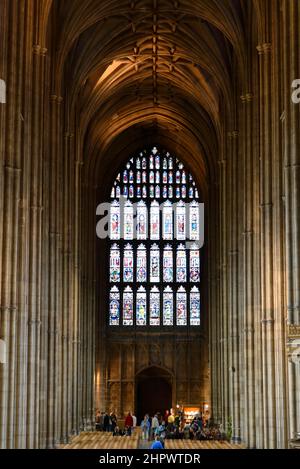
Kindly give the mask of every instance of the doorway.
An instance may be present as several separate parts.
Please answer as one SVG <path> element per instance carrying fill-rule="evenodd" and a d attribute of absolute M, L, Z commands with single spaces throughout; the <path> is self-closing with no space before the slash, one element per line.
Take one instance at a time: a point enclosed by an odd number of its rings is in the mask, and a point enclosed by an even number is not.
<path fill-rule="evenodd" d="M 172 408 L 172 376 L 166 371 L 158 367 L 150 367 L 138 374 L 136 378 L 136 404 L 138 423 L 139 425 L 145 414 L 149 414 L 151 416 L 158 412 L 164 415 L 166 410 Z"/>

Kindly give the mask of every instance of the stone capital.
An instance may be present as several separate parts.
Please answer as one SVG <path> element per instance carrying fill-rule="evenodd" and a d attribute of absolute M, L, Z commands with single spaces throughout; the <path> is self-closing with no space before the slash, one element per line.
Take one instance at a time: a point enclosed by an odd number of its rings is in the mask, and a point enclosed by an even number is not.
<path fill-rule="evenodd" d="M 241 96 L 240 97 L 240 98 L 243 104 L 245 104 L 253 102 L 254 97 L 253 93 L 249 92 Z"/>
<path fill-rule="evenodd" d="M 271 53 L 272 49 L 272 44 L 270 43 L 264 43 L 257 46 L 257 50 L 259 55 L 265 55 Z"/>
<path fill-rule="evenodd" d="M 39 56 L 44 57 L 47 53 L 48 52 L 47 48 L 41 46 L 37 44 L 34 44 L 32 48 L 33 54 Z"/>

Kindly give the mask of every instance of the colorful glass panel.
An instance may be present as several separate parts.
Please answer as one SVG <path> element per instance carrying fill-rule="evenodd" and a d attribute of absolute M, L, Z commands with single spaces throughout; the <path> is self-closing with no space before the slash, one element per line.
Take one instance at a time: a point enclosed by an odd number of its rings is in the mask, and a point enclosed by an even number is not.
<path fill-rule="evenodd" d="M 146 326 L 147 324 L 147 300 L 146 291 L 144 287 L 140 287 L 137 293 L 136 298 L 136 322 L 137 326 Z"/>
<path fill-rule="evenodd" d="M 184 203 L 182 202 L 181 202 L 177 204 L 176 209 L 176 236 L 177 240 L 181 241 L 185 241 L 186 239 L 186 208 Z"/>
<path fill-rule="evenodd" d="M 152 246 L 150 253 L 150 282 L 153 283 L 159 283 L 160 281 L 160 253 L 158 245 L 157 246 L 156 244 Z"/>
<path fill-rule="evenodd" d="M 169 283 L 173 282 L 173 278 L 174 274 L 173 269 L 173 252 L 172 248 L 169 244 L 164 250 L 163 259 L 163 279 L 165 283 Z"/>
<path fill-rule="evenodd" d="M 131 288 L 127 287 L 124 291 L 123 298 L 123 325 L 126 326 L 133 326 L 133 292 Z"/>
<path fill-rule="evenodd" d="M 110 239 L 113 240 L 119 240 L 120 238 L 120 206 L 119 202 L 115 201 L 111 204 L 110 223 Z"/>
<path fill-rule="evenodd" d="M 190 325 L 193 326 L 200 326 L 201 305 L 200 298 L 200 293 L 198 288 L 194 287 L 193 287 L 190 294 Z"/>
<path fill-rule="evenodd" d="M 199 204 L 196 202 L 194 202 L 190 204 L 190 240 L 194 241 L 198 241 L 200 237 L 199 226 L 200 215 L 199 210 Z"/>
<path fill-rule="evenodd" d="M 115 283 L 120 282 L 120 251 L 119 247 L 116 244 L 112 246 L 110 253 L 110 282 Z"/>
<path fill-rule="evenodd" d="M 144 202 L 140 202 L 137 207 L 137 228 L 136 233 L 137 231 L 137 239 L 140 240 L 146 240 L 147 238 L 147 214 L 148 212 L 146 204 Z"/>
<path fill-rule="evenodd" d="M 110 311 L 109 316 L 109 322 L 110 326 L 119 326 L 120 322 L 120 295 L 119 291 L 117 287 L 113 287 L 110 292 L 109 311 Z"/>
<path fill-rule="evenodd" d="M 160 210 L 158 202 L 154 201 L 151 205 L 150 212 L 150 234 L 151 240 L 155 240 L 155 241 L 160 239 Z"/>
<path fill-rule="evenodd" d="M 147 280 L 147 258 L 146 249 L 144 245 L 140 245 L 137 251 L 137 282 L 140 283 L 145 283 Z"/>
<path fill-rule="evenodd" d="M 173 240 L 173 212 L 172 203 L 168 201 L 164 204 L 163 209 L 163 239 L 166 240 Z"/>
<path fill-rule="evenodd" d="M 163 325 L 166 326 L 173 326 L 173 316 L 174 304 L 173 293 L 172 288 L 168 287 L 164 290 L 163 297 Z"/>
<path fill-rule="evenodd" d="M 130 202 L 126 202 L 124 209 L 124 239 L 127 240 L 133 240 L 134 234 L 134 219 L 133 214 L 134 216 L 133 210 L 133 206 Z"/>
<path fill-rule="evenodd" d="M 182 287 L 180 287 L 176 295 L 176 322 L 177 326 L 186 326 L 187 324 L 187 297 L 186 290 Z"/>
<path fill-rule="evenodd" d="M 200 254 L 199 250 L 196 246 L 192 246 L 190 252 L 190 281 L 194 283 L 199 282 L 200 282 Z"/>
<path fill-rule="evenodd" d="M 160 324 L 160 293 L 158 288 L 157 287 L 153 287 L 150 293 L 150 303 L 149 320 L 150 326 L 159 326 Z"/>
<path fill-rule="evenodd" d="M 180 245 L 177 251 L 176 273 L 176 278 L 178 283 L 185 283 L 187 280 L 187 266 L 186 251 L 184 245 Z"/>
<path fill-rule="evenodd" d="M 126 283 L 133 283 L 134 269 L 133 251 L 131 245 L 127 245 L 125 248 L 124 253 L 123 275 L 123 281 Z"/>

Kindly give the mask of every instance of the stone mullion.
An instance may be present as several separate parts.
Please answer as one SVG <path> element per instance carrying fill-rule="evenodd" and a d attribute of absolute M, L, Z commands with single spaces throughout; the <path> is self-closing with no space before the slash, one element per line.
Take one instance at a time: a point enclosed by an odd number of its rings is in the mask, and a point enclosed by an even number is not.
<path fill-rule="evenodd" d="M 298 0 L 283 0 L 284 28 L 283 55 L 284 61 L 284 93 L 285 99 L 284 106 L 285 110 L 284 121 L 284 144 L 285 184 L 285 198 L 286 202 L 285 221 L 286 270 L 287 308 L 287 324 L 300 324 L 300 225 L 299 217 L 300 205 L 300 104 L 294 103 L 291 98 L 293 80 L 300 78 L 300 61 L 299 57 L 300 51 L 300 8 Z M 289 439 L 294 438 L 296 433 L 300 431 L 300 411 L 299 400 L 300 378 L 299 365 L 289 360 L 288 367 L 288 375 L 289 413 L 288 417 L 289 423 Z"/>
<path fill-rule="evenodd" d="M 274 315 L 273 278 L 273 199 L 272 169 L 273 167 L 272 154 L 272 83 L 271 79 L 272 75 L 272 65 L 271 44 L 265 43 L 258 47 L 260 62 L 260 132 L 261 140 L 260 144 L 261 170 L 261 201 L 261 276 L 262 314 L 261 318 L 262 338 L 262 370 L 264 417 L 264 448 L 274 448 L 276 445 L 276 417 L 274 408 L 275 396 L 275 391 L 274 372 L 275 368 L 274 355 Z"/>

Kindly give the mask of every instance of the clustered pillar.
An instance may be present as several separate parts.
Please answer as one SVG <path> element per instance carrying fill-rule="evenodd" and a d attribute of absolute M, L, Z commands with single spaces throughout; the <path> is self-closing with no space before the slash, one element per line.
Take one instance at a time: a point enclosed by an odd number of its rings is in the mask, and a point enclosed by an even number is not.
<path fill-rule="evenodd" d="M 211 341 L 212 409 L 214 417 L 228 433 L 232 420 L 232 435 L 235 440 L 242 440 L 251 448 L 286 448 L 300 430 L 300 371 L 298 358 L 300 329 L 299 311 L 300 297 L 300 234 L 299 224 L 300 202 L 300 105 L 292 101 L 292 82 L 300 77 L 300 6 L 297 0 L 261 2 L 261 10 L 264 20 L 257 34 L 249 30 L 249 55 L 247 59 L 248 72 L 237 71 L 237 82 L 244 83 L 236 93 L 236 106 L 225 119 L 230 124 L 222 130 L 227 133 L 226 151 L 222 153 L 219 175 L 220 213 L 218 259 L 211 258 L 211 263 L 219 265 L 219 275 L 215 279 L 221 290 L 218 300 L 210 303 L 212 320 Z M 237 122 L 236 129 L 228 131 L 233 122 Z M 211 281 L 211 288 L 217 288 Z M 249 2 L 249 15 L 252 8 Z"/>
<path fill-rule="evenodd" d="M 5 0 L 1 4 L 4 14 L 1 18 L 1 46 L 5 51 L 1 74 L 7 85 L 6 104 L 0 104 L 1 141 L 0 192 L 0 338 L 6 346 L 6 362 L 0 365 L 0 448 L 52 448 L 69 440 L 70 436 L 92 426 L 94 417 L 93 385 L 94 353 L 92 306 L 82 295 L 83 283 L 81 263 L 80 240 L 81 235 L 80 194 L 82 167 L 78 139 L 70 118 L 68 105 L 55 80 L 54 52 L 50 43 L 47 50 L 42 29 L 42 2 Z"/>

